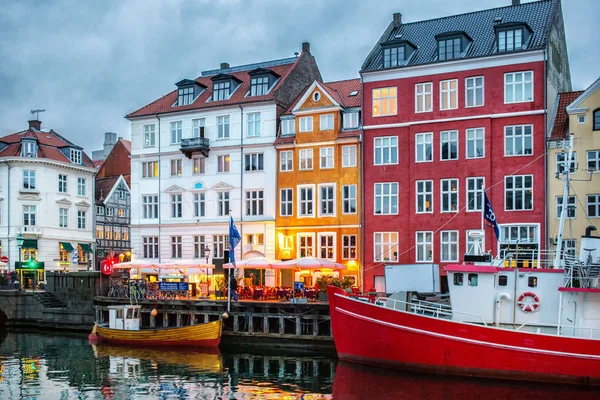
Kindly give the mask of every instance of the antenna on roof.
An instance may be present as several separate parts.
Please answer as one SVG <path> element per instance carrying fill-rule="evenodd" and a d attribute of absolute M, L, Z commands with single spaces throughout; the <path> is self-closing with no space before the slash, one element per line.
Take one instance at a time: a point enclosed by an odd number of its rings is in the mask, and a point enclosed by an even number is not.
<path fill-rule="evenodd" d="M 39 114 L 40 112 L 44 112 L 47 110 L 43 109 L 37 109 L 33 110 L 33 108 L 30 112 L 32 115 L 35 114 L 35 120 L 39 120 Z"/>

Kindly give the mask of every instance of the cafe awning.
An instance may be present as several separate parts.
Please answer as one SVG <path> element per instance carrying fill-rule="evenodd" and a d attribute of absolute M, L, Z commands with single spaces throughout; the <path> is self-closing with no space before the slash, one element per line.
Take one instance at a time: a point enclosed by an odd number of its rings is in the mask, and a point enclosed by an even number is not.
<path fill-rule="evenodd" d="M 73 247 L 70 242 L 60 242 L 60 245 L 62 249 L 68 252 L 72 252 L 74 248 Z"/>
<path fill-rule="evenodd" d="M 87 253 L 92 253 L 92 250 L 90 244 L 86 243 L 78 243 L 79 246 L 82 250 L 83 251 Z"/>
<path fill-rule="evenodd" d="M 38 240 L 36 239 L 25 239 L 23 240 L 23 244 L 21 247 L 24 249 L 37 249 L 38 247 Z"/>

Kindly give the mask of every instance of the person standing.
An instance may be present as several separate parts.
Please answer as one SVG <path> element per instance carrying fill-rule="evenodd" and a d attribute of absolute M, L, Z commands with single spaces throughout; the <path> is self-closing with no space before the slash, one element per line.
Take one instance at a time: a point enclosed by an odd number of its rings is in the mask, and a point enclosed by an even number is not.
<path fill-rule="evenodd" d="M 238 301 L 238 295 L 237 290 L 238 286 L 237 281 L 233 273 L 230 276 L 230 283 L 231 296 L 232 300 L 237 301 Z"/>

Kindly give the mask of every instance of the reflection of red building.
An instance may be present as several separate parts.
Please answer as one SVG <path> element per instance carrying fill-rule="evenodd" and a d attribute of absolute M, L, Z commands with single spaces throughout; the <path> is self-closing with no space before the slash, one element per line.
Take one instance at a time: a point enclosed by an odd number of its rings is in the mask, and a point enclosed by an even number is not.
<path fill-rule="evenodd" d="M 545 248 L 545 130 L 548 123 L 545 119 L 546 99 L 555 99 L 555 92 L 571 89 L 559 1 L 547 1 L 505 7 L 415 23 L 402 23 L 401 15 L 397 13 L 363 65 L 364 165 L 365 286 L 384 291 L 384 265 L 392 263 L 446 263 L 462 261 L 463 253 L 477 253 L 476 234 L 481 235 L 482 186 L 484 186 L 500 225 L 500 245 L 490 228 L 483 231 L 482 250 L 494 254 L 518 244 L 522 247 Z"/>

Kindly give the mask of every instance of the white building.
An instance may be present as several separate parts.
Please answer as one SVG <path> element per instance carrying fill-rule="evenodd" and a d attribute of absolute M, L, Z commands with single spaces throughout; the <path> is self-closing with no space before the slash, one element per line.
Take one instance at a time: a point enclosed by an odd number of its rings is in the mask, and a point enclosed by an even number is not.
<path fill-rule="evenodd" d="M 44 271 L 73 270 L 87 270 L 92 254 L 92 244 L 95 240 L 93 228 L 94 178 L 96 171 L 91 161 L 81 148 L 52 130 L 47 131 L 41 130 L 41 121 L 31 120 L 28 129 L 0 138 L 0 226 L 1 254 L 9 259 L 3 270 L 17 271 L 26 284 L 33 276 L 34 261 L 37 260 L 38 280 L 44 280 Z M 23 240 L 20 257 L 17 239 L 20 234 Z M 73 249 L 78 249 L 74 264 Z"/>
<path fill-rule="evenodd" d="M 255 256 L 275 257 L 276 174 L 277 162 L 273 144 L 277 135 L 278 117 L 313 80 L 322 78 L 306 42 L 299 57 L 234 67 L 224 63 L 219 70 L 205 71 L 195 80 L 181 80 L 174 91 L 127 116 L 131 123 L 131 182 L 132 198 L 131 231 L 133 258 L 167 262 L 176 259 L 206 259 L 217 266 L 216 273 L 222 272 L 222 264 L 227 261 L 229 219 L 231 214 L 242 236 L 242 244 L 236 248 L 235 260 Z"/>

